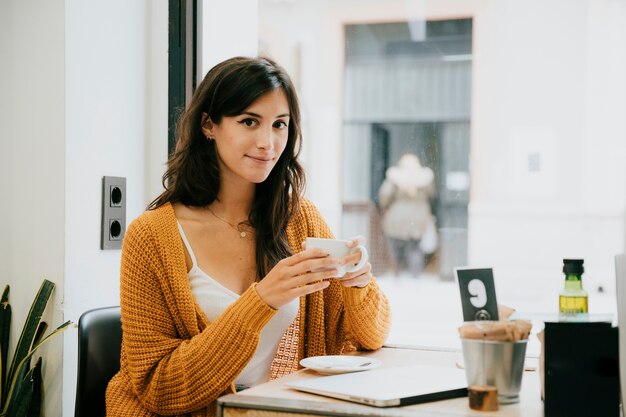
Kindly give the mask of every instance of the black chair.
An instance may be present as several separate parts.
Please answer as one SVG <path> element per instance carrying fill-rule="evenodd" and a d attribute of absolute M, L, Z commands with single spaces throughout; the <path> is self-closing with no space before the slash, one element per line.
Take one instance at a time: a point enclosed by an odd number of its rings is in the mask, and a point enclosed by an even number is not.
<path fill-rule="evenodd" d="M 105 392 L 109 381 L 120 369 L 120 355 L 122 336 L 120 306 L 94 309 L 84 312 L 79 319 L 78 328 L 78 372 L 75 408 L 75 417 L 105 417 Z"/>

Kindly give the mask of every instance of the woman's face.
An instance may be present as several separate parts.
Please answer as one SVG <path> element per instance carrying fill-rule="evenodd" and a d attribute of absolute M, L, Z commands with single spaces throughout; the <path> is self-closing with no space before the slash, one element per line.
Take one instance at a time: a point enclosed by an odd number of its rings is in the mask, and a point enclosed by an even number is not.
<path fill-rule="evenodd" d="M 218 157 L 221 180 L 236 183 L 260 183 L 266 180 L 280 157 L 287 143 L 288 138 L 289 110 L 287 98 L 283 89 L 277 88 L 263 95 L 250 105 L 242 114 L 232 117 L 223 117 L 219 125 L 209 120 L 205 123 L 202 129 L 206 137 L 214 138 Z"/>

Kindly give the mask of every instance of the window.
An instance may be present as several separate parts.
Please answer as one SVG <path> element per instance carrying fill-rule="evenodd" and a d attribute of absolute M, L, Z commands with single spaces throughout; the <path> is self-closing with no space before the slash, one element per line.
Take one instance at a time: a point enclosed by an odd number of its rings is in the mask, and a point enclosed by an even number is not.
<path fill-rule="evenodd" d="M 622 2 L 610 0 L 497 1 L 375 0 L 260 0 L 251 8 L 240 8 L 241 13 L 254 13 L 258 19 L 258 54 L 271 56 L 288 69 L 298 88 L 302 107 L 304 143 L 303 161 L 308 173 L 307 194 L 319 207 L 338 236 L 366 235 L 379 283 L 391 298 L 394 315 L 390 343 L 459 348 L 457 329 L 462 320 L 458 291 L 453 274 L 454 266 L 493 266 L 499 302 L 525 313 L 556 313 L 563 277 L 561 270 L 563 257 L 585 258 L 584 284 L 589 293 L 590 313 L 616 312 L 613 255 L 624 252 L 626 209 L 626 126 L 622 121 L 626 108 L 626 55 L 624 51 L 626 7 Z M 388 169 L 409 151 L 434 172 L 433 193 L 428 200 L 436 220 L 438 247 L 419 276 L 394 269 L 398 264 L 382 226 L 378 191 Z M 236 55 L 238 39 L 228 38 Z M 239 21 L 239 14 L 232 14 L 232 23 Z M 528 347 L 536 353 L 537 344 Z"/>

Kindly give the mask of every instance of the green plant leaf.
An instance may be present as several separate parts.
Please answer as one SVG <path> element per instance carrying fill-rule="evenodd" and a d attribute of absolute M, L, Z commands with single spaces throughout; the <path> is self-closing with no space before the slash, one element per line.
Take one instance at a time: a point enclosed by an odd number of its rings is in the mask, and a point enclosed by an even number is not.
<path fill-rule="evenodd" d="M 44 338 L 43 337 L 42 341 L 35 345 L 31 351 L 27 356 L 31 356 L 37 349 L 56 335 L 65 331 L 71 327 L 76 327 L 76 326 L 72 321 L 68 320 L 59 326 L 53 331 Z"/>
<path fill-rule="evenodd" d="M 16 402 L 16 397 L 20 395 L 19 392 L 22 389 L 20 381 L 23 381 L 25 376 L 30 372 L 30 361 L 24 361 L 15 374 L 14 379 L 9 391 L 7 398 L 7 410 L 12 407 L 12 403 Z"/>
<path fill-rule="evenodd" d="M 43 321 L 39 323 L 39 324 L 36 331 L 31 348 L 31 349 L 38 344 L 39 344 L 49 325 L 45 322 Z"/>
<path fill-rule="evenodd" d="M 34 369 L 30 369 L 15 385 L 17 386 L 12 388 L 11 393 L 7 403 L 8 406 L 5 415 L 8 417 L 25 417 L 30 407 L 33 391 L 33 380 L 32 376 Z"/>
<path fill-rule="evenodd" d="M 16 407 L 15 403 L 23 396 L 22 390 L 24 389 L 23 383 L 25 376 L 29 374 L 31 370 L 30 367 L 30 360 L 26 360 L 21 362 L 21 366 L 19 366 L 10 385 L 6 386 L 10 388 L 7 394 L 6 402 L 4 411 L 6 414 L 1 415 L 15 415 L 15 411 Z M 13 409 L 13 414 L 8 413 Z"/>
<path fill-rule="evenodd" d="M 51 294 L 55 286 L 55 284 L 45 278 L 32 304 L 16 348 L 7 377 L 8 380 L 13 380 L 21 362 L 28 354 L 31 349 L 36 331 Z"/>
<path fill-rule="evenodd" d="M 4 406 L 0 415 L 0 417 L 4 416 L 8 416 L 8 407 L 11 406 L 12 400 L 15 396 L 13 392 L 20 389 L 15 387 L 18 386 L 21 379 L 18 379 L 19 375 L 25 373 L 23 372 L 27 367 L 30 357 L 34 354 L 37 349 L 57 335 L 65 331 L 71 327 L 75 327 L 74 323 L 70 321 L 66 321 L 47 336 L 39 343 L 33 347 L 33 349 L 29 352 L 27 354 L 18 365 L 18 370 L 11 381 L 9 387 L 9 391 L 7 397 L 9 399 Z"/>
<path fill-rule="evenodd" d="M 70 321 L 65 322 L 44 338 L 48 325 L 41 320 L 49 299 L 55 287 L 54 283 L 44 280 L 31 306 L 11 361 L 11 365 L 7 366 L 11 317 L 11 307 L 8 301 L 9 291 L 9 286 L 7 285 L 0 300 L 0 351 L 0 371 L 3 375 L 0 379 L 0 417 L 39 417 L 41 413 L 42 385 L 41 371 L 43 358 L 39 358 L 34 367 L 30 369 L 31 358 L 38 348 L 56 336 L 72 326 L 77 327 Z"/>
<path fill-rule="evenodd" d="M 41 415 L 42 386 L 42 375 L 41 371 L 42 365 L 42 359 L 40 356 L 33 369 L 33 384 L 32 397 L 29 410 L 28 411 L 28 417 L 40 417 Z"/>
<path fill-rule="evenodd" d="M 48 327 L 47 323 L 42 321 L 43 322 L 40 322 L 35 333 L 35 335 L 33 339 L 33 343 L 29 351 L 34 349 L 32 348 L 38 344 L 39 344 L 44 334 Z M 26 360 L 27 365 L 26 369 L 30 369 L 30 360 Z M 18 376 L 19 380 L 20 376 Z"/>
<path fill-rule="evenodd" d="M 10 290 L 10 286 L 6 285 L 0 300 L 0 408 L 3 408 L 5 396 L 4 395 L 6 388 L 8 360 L 9 341 L 11 322 L 12 311 L 8 299 Z"/>

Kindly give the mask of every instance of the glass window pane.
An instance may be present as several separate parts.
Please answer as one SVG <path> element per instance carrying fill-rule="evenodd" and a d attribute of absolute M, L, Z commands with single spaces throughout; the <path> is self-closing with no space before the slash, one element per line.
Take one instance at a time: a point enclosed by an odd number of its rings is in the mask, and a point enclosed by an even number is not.
<path fill-rule="evenodd" d="M 457 328 L 462 321 L 459 293 L 452 270 L 460 266 L 493 267 L 498 300 L 522 313 L 556 313 L 564 277 L 561 271 L 563 258 L 584 258 L 586 271 L 583 276 L 591 313 L 614 313 L 616 308 L 613 255 L 624 252 L 626 192 L 626 55 L 626 4 L 610 0 L 505 0 L 496 2 L 417 0 L 259 0 L 259 53 L 276 58 L 292 75 L 299 89 L 304 121 L 304 163 L 309 175 L 308 195 L 317 204 L 338 236 L 366 235 L 378 281 L 393 302 L 394 318 L 390 344 L 460 347 Z M 408 153 L 418 156 L 420 164 L 432 172 L 432 182 L 418 199 L 407 187 L 402 198 L 421 202 L 404 204 L 409 215 L 394 237 L 390 235 L 387 217 L 394 210 L 381 199 L 381 187 L 402 156 Z M 437 242 L 435 253 L 426 253 L 425 220 L 430 211 L 436 222 Z M 413 174 L 403 186 L 418 181 L 419 174 Z"/>

